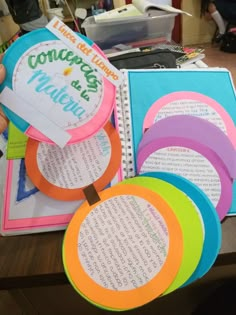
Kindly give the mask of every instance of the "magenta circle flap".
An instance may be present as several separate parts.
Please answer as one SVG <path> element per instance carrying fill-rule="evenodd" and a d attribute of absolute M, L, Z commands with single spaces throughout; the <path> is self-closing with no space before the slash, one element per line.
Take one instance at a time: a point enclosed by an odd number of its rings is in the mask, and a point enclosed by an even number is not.
<path fill-rule="evenodd" d="M 232 202 L 232 181 L 226 168 L 224 164 L 217 154 L 212 150 L 205 146 L 190 139 L 179 137 L 174 136 L 164 137 L 166 138 L 155 139 L 144 146 L 139 150 L 137 158 L 137 168 L 138 174 L 143 172 L 154 171 L 167 171 L 161 167 L 156 161 L 152 162 L 152 169 L 141 171 L 144 164 L 152 154 L 162 149 L 169 148 L 173 151 L 173 147 L 181 147 L 183 150 L 183 156 L 184 154 L 184 148 L 190 149 L 198 153 L 208 161 L 212 166 L 215 170 L 220 181 L 220 194 L 219 199 L 216 205 L 216 209 L 221 221 L 225 217 L 229 210 L 231 206 Z M 205 169 L 204 171 L 206 175 L 205 181 L 209 181 L 208 185 L 211 185 L 210 178 L 209 176 L 209 180 Z M 180 175 L 186 177 L 181 173 L 177 173 L 174 168 L 171 173 Z M 192 167 L 192 165 L 182 164 L 186 167 Z"/>
<path fill-rule="evenodd" d="M 232 143 L 225 133 L 213 124 L 201 118 L 188 115 L 178 115 L 176 116 L 172 116 L 162 119 L 154 124 L 145 132 L 141 141 L 139 145 L 139 150 L 140 150 L 149 143 L 157 139 L 169 137 L 179 137 L 188 139 L 193 140 L 198 143 L 214 151 L 224 163 L 229 173 L 232 178 L 236 178 L 236 157 L 235 150 Z"/>
<path fill-rule="evenodd" d="M 234 123 L 227 111 L 215 100 L 203 94 L 195 92 L 185 91 L 178 91 L 165 95 L 152 104 L 145 117 L 143 125 L 143 130 L 150 128 L 155 122 L 162 119 L 166 117 L 177 115 L 189 115 L 202 118 L 212 123 L 221 129 L 230 138 L 235 148 L 236 146 L 236 132 Z"/>

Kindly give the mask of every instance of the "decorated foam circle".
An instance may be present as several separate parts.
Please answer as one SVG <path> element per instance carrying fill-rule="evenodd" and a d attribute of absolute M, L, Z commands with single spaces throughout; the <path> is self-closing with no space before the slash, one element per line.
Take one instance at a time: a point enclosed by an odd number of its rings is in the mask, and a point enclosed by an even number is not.
<path fill-rule="evenodd" d="M 173 185 L 184 193 L 185 193 L 196 206 L 202 219 L 204 227 L 204 238 L 203 249 L 200 261 L 196 269 L 188 280 L 184 283 L 184 287 L 185 286 L 200 278 L 206 274 L 212 266 L 216 259 L 219 253 L 221 247 L 222 239 L 222 231 L 220 221 L 214 206 L 204 192 L 197 186 L 183 177 L 174 174 L 162 172 L 143 173 L 141 176 L 148 177 L 148 176 L 163 180 Z M 188 224 L 192 225 L 192 221 L 189 221 Z"/>
<path fill-rule="evenodd" d="M 91 302 L 104 308 L 116 310 L 126 310 L 141 306 L 151 301 L 164 292 L 174 279 L 179 269 L 183 253 L 183 241 L 181 228 L 177 219 L 167 202 L 160 196 L 149 189 L 135 185 L 125 184 L 127 185 L 116 185 L 99 193 L 100 201 L 91 206 L 86 202 L 77 210 L 69 224 L 65 234 L 63 245 L 63 261 L 66 273 L 74 288 Z"/>
<path fill-rule="evenodd" d="M 118 134 L 112 124 L 108 122 L 103 129 L 102 129 L 92 137 L 79 143 L 68 145 L 62 149 L 58 146 L 36 141 L 32 139 L 28 139 L 26 150 L 25 161 L 27 173 L 29 177 L 36 187 L 42 192 L 52 198 L 66 201 L 84 199 L 85 197 L 83 189 L 92 184 L 98 192 L 105 187 L 114 177 L 119 167 L 121 160 L 121 146 Z"/>
<path fill-rule="evenodd" d="M 115 98 L 115 87 L 95 69 L 84 60 L 71 50 L 61 41 L 47 29 L 40 29 L 29 33 L 21 37 L 9 47 L 3 59 L 3 63 L 7 69 L 7 74 L 6 79 L 1 86 L 1 91 L 5 86 L 14 91 L 19 98 L 19 107 L 22 99 L 35 108 L 45 117 L 70 134 L 71 137 L 68 143 L 74 143 L 84 140 L 93 135 L 101 129 L 109 119 L 112 112 Z M 21 118 L 5 106 L 3 106 L 3 110 L 9 119 L 23 132 L 28 136 L 42 142 L 53 143 L 50 139 L 37 129 Z M 91 41 L 82 35 L 78 34 L 100 54 L 104 56 L 100 49 Z M 45 124 L 44 130 L 49 127 Z"/>
<path fill-rule="evenodd" d="M 235 148 L 236 146 L 235 127 L 233 121 L 227 111 L 217 102 L 213 99 L 205 95 L 196 92 L 182 91 L 171 93 L 160 98 L 151 106 L 146 115 L 144 120 L 143 127 L 143 131 L 149 128 L 157 121 L 170 116 L 185 114 L 186 115 L 191 115 L 205 119 L 220 128 L 223 132 L 227 134 Z"/>
<path fill-rule="evenodd" d="M 144 176 L 139 176 L 125 180 L 120 184 L 133 184 L 148 188 L 161 196 L 169 204 L 180 223 L 183 235 L 184 250 L 182 262 L 177 275 L 171 284 L 163 294 L 167 294 L 182 286 L 192 275 L 199 263 L 202 253 L 204 228 L 202 224 L 202 219 L 199 214 L 194 205 L 184 193 L 171 184 L 159 179 L 153 177 L 149 177 L 144 174 Z"/>

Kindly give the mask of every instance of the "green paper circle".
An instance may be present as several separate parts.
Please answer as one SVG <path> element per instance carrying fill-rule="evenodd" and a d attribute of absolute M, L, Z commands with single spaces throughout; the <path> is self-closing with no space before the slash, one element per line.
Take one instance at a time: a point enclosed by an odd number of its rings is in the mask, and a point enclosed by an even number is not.
<path fill-rule="evenodd" d="M 184 249 L 182 262 L 176 277 L 172 283 L 162 295 L 165 295 L 175 290 L 183 285 L 188 280 L 195 270 L 200 260 L 202 252 L 204 239 L 204 228 L 202 224 L 202 220 L 198 211 L 191 200 L 181 191 L 174 186 L 162 180 L 143 176 L 138 176 L 123 181 L 118 184 L 133 184 L 142 186 L 148 188 L 161 196 L 172 208 L 180 224 L 183 233 Z"/>

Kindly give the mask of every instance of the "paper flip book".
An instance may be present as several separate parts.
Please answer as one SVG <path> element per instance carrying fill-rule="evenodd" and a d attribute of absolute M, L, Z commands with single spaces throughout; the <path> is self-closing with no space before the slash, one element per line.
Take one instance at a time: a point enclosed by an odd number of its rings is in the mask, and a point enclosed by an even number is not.
<path fill-rule="evenodd" d="M 99 193 L 99 200 L 92 204 L 85 202 L 76 212 L 68 226 L 63 245 L 63 261 L 67 276 L 74 288 L 90 302 L 102 308 L 117 311 L 122 311 L 138 307 L 161 295 L 165 295 L 202 277 L 211 267 L 219 252 L 221 244 L 221 227 L 220 223 L 230 208 L 232 201 L 232 184 L 236 174 L 234 164 L 235 151 L 234 136 L 234 123 L 227 112 L 219 103 L 210 96 L 205 94 L 207 90 L 196 90 L 194 85 L 182 85 L 179 90 L 168 90 L 170 81 L 160 78 L 169 71 L 130 71 L 124 71 L 125 81 L 118 92 L 115 113 L 116 124 L 122 143 L 122 162 L 119 175 L 120 183 Z M 178 249 L 173 257 L 173 240 L 179 240 Z M 166 103 L 157 104 L 166 94 L 171 94 Z M 208 189 L 199 185 L 207 178 Z M 231 101 L 235 100 L 232 84 L 230 92 Z M 200 72 L 195 75 L 192 71 L 189 75 L 198 80 Z M 163 149 L 158 160 L 153 154 Z M 178 71 L 168 76 L 176 75 L 175 82 L 179 82 Z M 189 173 L 197 175 L 195 183 L 192 177 L 188 177 Z M 163 117 L 157 117 L 161 109 Z M 177 218 L 177 226 L 171 214 Z M 209 119 L 202 119 L 203 115 Z M 182 234 L 178 232 L 179 226 Z"/>
<path fill-rule="evenodd" d="M 0 197 L 1 224 L 0 233 L 6 235 L 41 232 L 66 229 L 62 249 L 63 265 L 68 279 L 75 290 L 91 303 L 102 308 L 115 311 L 124 311 L 139 307 L 188 284 L 205 275 L 214 263 L 221 247 L 221 222 L 230 209 L 234 210 L 234 181 L 236 177 L 235 150 L 236 100 L 229 72 L 223 69 L 189 70 L 118 71 L 106 59 L 100 49 L 89 40 L 75 33 L 56 18 L 51 21 L 45 30 L 38 30 L 22 37 L 15 42 L 6 54 L 3 61 L 9 71 L 6 80 L 1 86 L 0 102 L 11 123 L 8 130 L 0 139 L 1 158 Z M 115 127 L 111 122 L 111 115 L 114 109 L 116 96 Z"/>
<path fill-rule="evenodd" d="M 230 73 L 227 69 L 213 68 L 207 68 L 205 69 L 194 69 L 186 70 L 182 69 L 138 70 L 124 70 L 125 81 L 123 85 L 118 93 L 115 114 L 117 125 L 117 129 L 121 137 L 123 144 L 123 153 L 122 164 L 119 172 L 120 180 L 131 177 L 138 174 L 141 170 L 137 164 L 138 155 L 140 152 L 140 143 L 142 139 L 146 137 L 145 133 L 150 130 L 155 123 L 171 116 L 182 115 L 187 115 L 200 118 L 213 125 L 225 135 L 232 148 L 232 154 L 229 154 L 231 173 L 228 178 L 232 183 L 232 202 L 228 215 L 236 213 L 236 186 L 232 176 L 235 166 L 235 151 L 236 143 L 235 139 L 236 109 L 236 101 L 234 88 Z M 202 159 L 200 153 L 195 153 L 195 163 L 191 164 L 192 168 L 201 171 L 203 175 L 196 180 L 204 182 L 204 163 L 208 163 L 206 157 Z M 155 164 L 152 159 L 153 167 L 146 167 L 144 171 L 154 171 L 152 170 L 175 172 L 174 167 L 160 166 L 155 168 Z M 179 153 L 172 157 L 176 162 L 181 160 L 181 149 Z M 185 134 L 191 133 L 191 124 L 184 131 Z M 162 161 L 166 160 L 166 151 L 162 153 Z M 219 138 L 215 137 L 213 141 L 221 145 Z M 153 139 L 158 133 L 158 128 L 152 134 Z M 220 181 L 217 190 L 219 195 L 221 191 Z M 184 176 L 184 172 L 179 171 L 178 174 Z M 209 135 L 206 131 L 205 135 L 206 139 Z M 211 168 L 211 163 L 208 167 L 209 173 Z M 212 188 L 212 194 L 216 193 Z M 175 136 L 174 132 L 170 136 Z"/>
<path fill-rule="evenodd" d="M 235 96 L 229 72 L 225 70 L 187 71 L 174 70 L 152 71 L 125 71 L 121 73 L 109 64 L 99 49 L 89 40 L 68 30 L 60 20 L 56 19 L 50 22 L 47 30 L 38 30 L 18 40 L 4 57 L 4 62 L 9 71 L 0 96 L 4 111 L 10 120 L 7 154 L 5 149 L 7 134 L 1 136 L 0 149 L 3 153 L 0 166 L 6 173 L 0 179 L 1 224 L 0 231 L 3 235 L 21 234 L 66 229 L 62 249 L 63 265 L 67 276 L 74 289 L 92 304 L 108 310 L 123 311 L 139 307 L 190 283 L 205 275 L 214 263 L 221 247 L 221 222 L 231 206 L 233 196 L 232 187 L 236 175 L 235 160 Z M 116 128 L 111 122 L 111 116 L 117 96 L 114 115 Z M 214 87 L 220 86 L 224 94 Z M 6 161 L 6 156 L 14 159 Z M 20 131 L 24 136 L 15 134 Z"/>

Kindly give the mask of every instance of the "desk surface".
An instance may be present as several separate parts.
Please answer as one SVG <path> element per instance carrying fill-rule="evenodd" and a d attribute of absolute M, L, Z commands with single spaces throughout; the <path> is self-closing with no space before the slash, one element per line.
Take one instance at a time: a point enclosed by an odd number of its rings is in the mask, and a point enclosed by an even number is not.
<path fill-rule="evenodd" d="M 39 234 L 26 235 L 16 236 L 0 237 L 0 289 L 6 289 L 50 285 L 64 284 L 69 283 L 65 275 L 62 262 L 62 244 L 64 231 L 58 231 Z M 219 266 L 236 264 L 236 239 L 235 235 L 236 227 L 236 217 L 227 217 L 222 224 L 223 239 L 221 251 L 216 261 L 214 266 Z"/>

